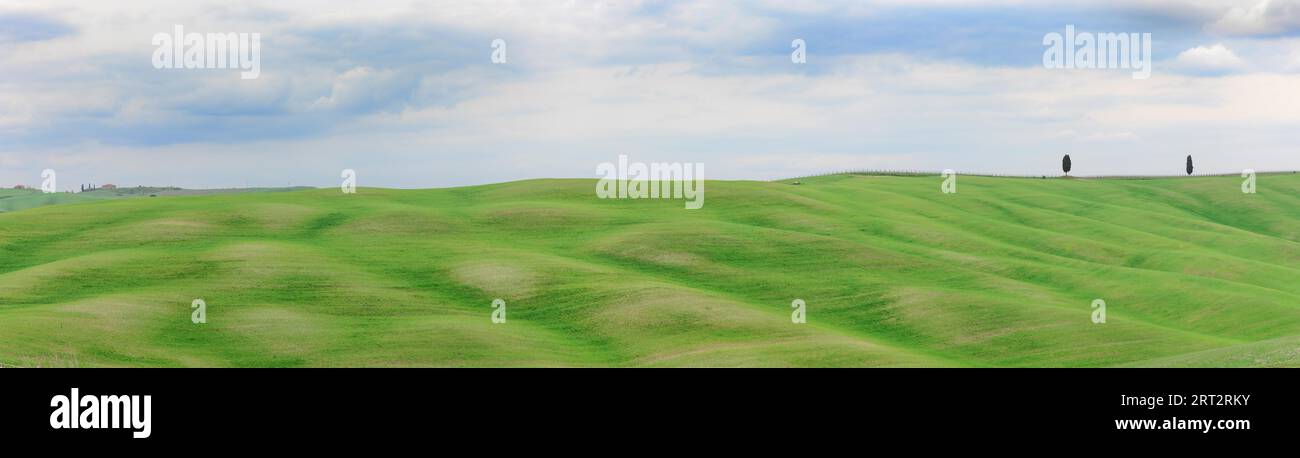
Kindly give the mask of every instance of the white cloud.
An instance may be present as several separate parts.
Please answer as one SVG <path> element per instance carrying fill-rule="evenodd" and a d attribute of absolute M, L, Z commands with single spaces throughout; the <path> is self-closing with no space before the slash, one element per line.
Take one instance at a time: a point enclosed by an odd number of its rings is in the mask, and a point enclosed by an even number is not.
<path fill-rule="evenodd" d="M 1183 51 L 1176 57 L 1176 63 L 1181 67 L 1193 70 L 1208 71 L 1225 71 L 1243 68 L 1245 62 L 1232 51 L 1222 44 L 1216 44 L 1208 47 L 1200 46 Z"/>
<path fill-rule="evenodd" d="M 1292 0 L 1262 0 L 1250 5 L 1237 5 L 1226 10 L 1216 21 L 1206 26 L 1210 32 L 1228 35 L 1248 36 L 1261 35 L 1272 35 L 1294 30 L 1300 26 L 1300 1 Z"/>
<path fill-rule="evenodd" d="M 918 166 L 917 158 L 911 154 L 828 154 L 812 151 L 788 151 L 774 154 L 751 154 L 741 155 L 729 166 L 744 169 L 746 174 L 767 178 L 786 178 L 838 171 L 873 169 L 888 170 L 897 170 Z"/>
<path fill-rule="evenodd" d="M 640 160 L 704 161 L 715 178 L 778 178 L 844 168 L 875 167 L 1027 173 L 1057 169 L 1061 152 L 1094 150 L 1077 165 L 1089 173 L 1140 173 L 1164 170 L 1165 157 L 1234 160 L 1259 168 L 1300 167 L 1290 134 L 1300 121 L 1300 74 L 1245 72 L 1300 61 L 1300 43 L 1276 38 L 1239 40 L 1187 49 L 1167 66 L 1199 72 L 1166 73 L 1158 61 L 1153 79 L 1135 82 L 1126 72 L 1049 70 L 1036 66 L 981 65 L 968 60 L 921 58 L 909 48 L 815 56 L 815 65 L 792 67 L 784 57 L 789 39 L 764 37 L 786 12 L 833 17 L 888 14 L 890 8 L 981 7 L 987 3 L 958 0 L 889 0 L 790 6 L 771 4 L 757 15 L 741 2 L 660 3 L 618 2 L 447 2 L 433 8 L 376 0 L 361 7 L 344 3 L 282 2 L 283 16 L 270 13 L 232 19 L 187 6 L 73 2 L 55 13 L 80 29 L 76 35 L 19 45 L 0 59 L 13 72 L 0 85 L 0 164 L 0 182 L 33 181 L 43 167 L 56 164 L 72 180 L 199 187 L 296 184 L 331 185 L 341 168 L 356 168 L 367 185 L 415 187 L 481 183 L 532 177 L 590 177 L 594 164 L 627 152 Z M 152 71 L 148 37 L 178 22 L 210 29 L 264 33 L 264 75 L 251 83 L 220 73 Z M 1140 2 L 1175 16 L 1199 44 L 1201 24 L 1221 26 L 1226 33 L 1276 33 L 1289 27 L 1278 1 L 1237 13 L 1226 0 Z M 510 40 L 510 66 L 488 65 L 489 40 L 499 34 Z M 726 60 L 771 42 L 778 56 Z M 27 130 L 61 141 L 4 144 Z M 992 0 L 998 6 L 1048 8 L 1028 0 Z M 1199 71 L 1231 73 L 1221 78 L 1200 78 Z"/>

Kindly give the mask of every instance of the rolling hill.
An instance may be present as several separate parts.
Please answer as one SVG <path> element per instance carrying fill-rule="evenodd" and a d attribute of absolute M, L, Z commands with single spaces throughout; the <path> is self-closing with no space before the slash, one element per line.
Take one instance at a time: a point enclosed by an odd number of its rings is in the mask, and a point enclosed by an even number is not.
<path fill-rule="evenodd" d="M 0 213 L 29 209 L 49 205 L 53 205 L 82 202 L 114 198 L 112 194 L 87 192 L 79 193 L 43 193 L 39 190 L 33 189 L 0 189 Z"/>
<path fill-rule="evenodd" d="M 73 193 L 68 192 L 44 193 L 37 189 L 0 189 L 0 213 L 16 211 L 45 206 L 125 198 L 188 195 L 231 194 L 259 192 L 282 192 L 309 189 L 308 187 L 260 188 L 200 189 L 185 189 L 174 187 L 139 187 L 103 189 Z"/>
<path fill-rule="evenodd" d="M 941 194 L 939 177 L 836 175 L 785 182 L 710 181 L 702 210 L 684 210 L 680 200 L 602 200 L 594 197 L 594 180 L 536 180 L 451 189 L 405 190 L 363 188 L 351 196 L 332 189 L 120 199 L 53 205 L 0 214 L 0 365 L 20 366 L 1300 366 L 1300 175 L 1261 175 L 1258 195 L 1241 194 L 1239 177 L 1210 177 L 1140 180 L 1033 179 L 960 177 L 958 194 Z M 507 323 L 491 323 L 491 302 L 499 297 L 507 303 Z M 791 301 L 807 301 L 807 324 L 791 324 Z M 1105 299 L 1108 319 L 1101 325 L 1091 321 L 1093 299 Z M 207 302 L 207 324 L 190 321 L 193 299 Z"/>

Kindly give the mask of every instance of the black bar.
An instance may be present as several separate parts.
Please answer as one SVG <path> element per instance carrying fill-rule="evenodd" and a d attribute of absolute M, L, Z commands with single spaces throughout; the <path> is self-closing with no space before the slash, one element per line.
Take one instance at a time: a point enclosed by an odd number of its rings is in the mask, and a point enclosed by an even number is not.
<path fill-rule="evenodd" d="M 1284 440 L 1297 426 L 1296 370 L 1157 369 L 1153 370 L 1002 369 L 766 370 L 340 369 L 0 369 L 0 429 L 8 443 L 97 445 L 107 443 L 143 449 L 193 445 L 234 446 L 270 442 L 329 440 L 328 444 L 405 443 L 478 443 L 501 435 L 542 440 L 576 432 L 615 436 L 675 432 L 671 440 L 700 436 L 722 427 L 778 436 L 848 434 L 887 438 L 969 438 L 1030 437 L 1054 440 L 1150 441 L 1186 445 Z M 55 429 L 50 426 L 53 396 L 69 396 L 73 387 L 82 395 L 151 395 L 150 436 L 137 440 L 130 429 Z M 1115 421 L 1153 419 L 1161 422 L 1174 419 L 1224 421 L 1243 429 L 1118 430 Z M 1124 395 L 1143 400 L 1163 399 L 1164 405 L 1121 405 Z M 1170 395 L 1182 396 L 1187 405 L 1169 406 Z M 1192 406 L 1193 397 L 1216 404 Z M 1226 400 L 1246 401 L 1246 405 L 1222 405 Z"/>

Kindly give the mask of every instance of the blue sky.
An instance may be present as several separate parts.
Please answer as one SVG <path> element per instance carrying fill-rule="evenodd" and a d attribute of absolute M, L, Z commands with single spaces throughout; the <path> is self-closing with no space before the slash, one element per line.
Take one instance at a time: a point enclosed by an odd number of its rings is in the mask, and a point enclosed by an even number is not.
<path fill-rule="evenodd" d="M 65 190 L 87 182 L 202 187 L 337 185 L 340 169 L 356 169 L 360 185 L 412 188 L 453 186 L 542 177 L 595 177 L 596 165 L 626 154 L 636 161 L 704 162 L 710 179 L 772 179 L 855 167 L 1054 174 L 1062 154 L 1070 153 L 1080 174 L 1177 173 L 1190 153 L 1203 171 L 1300 168 L 1294 135 L 1300 116 L 1300 0 L 976 1 L 949 0 L 786 2 L 553 1 L 359 2 L 163 2 L 0 2 L 0 185 L 39 184 L 42 169 L 55 169 Z M 1063 31 L 1067 23 L 1089 32 L 1152 33 L 1154 61 L 1151 79 L 1135 80 L 1124 70 L 1043 68 L 1044 34 Z M 255 80 L 241 80 L 237 69 L 154 69 L 152 37 L 180 23 L 188 32 L 261 34 L 261 73 Z M 807 64 L 790 63 L 790 42 L 798 37 L 808 42 Z M 508 63 L 492 64 L 490 43 L 506 39 Z"/>

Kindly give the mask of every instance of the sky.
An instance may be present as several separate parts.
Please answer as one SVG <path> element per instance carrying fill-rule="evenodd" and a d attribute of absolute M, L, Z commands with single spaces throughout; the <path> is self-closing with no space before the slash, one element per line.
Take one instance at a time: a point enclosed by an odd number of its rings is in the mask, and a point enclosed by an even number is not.
<path fill-rule="evenodd" d="M 1192 154 L 1200 171 L 1300 170 L 1300 0 L 961 1 L 957 0 L 751 1 L 197 1 L 0 1 L 0 186 L 39 185 L 44 168 L 57 171 L 59 189 L 76 189 L 82 183 L 210 188 L 261 186 L 339 186 L 341 169 L 354 169 L 360 186 L 431 188 L 549 177 L 596 178 L 596 166 L 627 154 L 632 161 L 704 163 L 707 178 L 769 180 L 851 169 L 943 170 L 1034 175 L 1059 173 L 1061 155 L 1070 153 L 1075 174 L 1177 174 Z M 1064 33 L 1067 24 L 1082 32 L 1151 33 L 1152 77 L 1136 80 L 1128 69 L 1046 68 L 1043 63 L 1045 34 Z M 155 68 L 155 34 L 171 34 L 177 24 L 187 32 L 260 34 L 260 74 L 243 80 L 238 69 Z M 806 42 L 806 63 L 790 61 L 794 39 Z M 505 40 L 505 63 L 492 62 L 495 39 Z"/>

